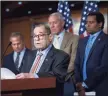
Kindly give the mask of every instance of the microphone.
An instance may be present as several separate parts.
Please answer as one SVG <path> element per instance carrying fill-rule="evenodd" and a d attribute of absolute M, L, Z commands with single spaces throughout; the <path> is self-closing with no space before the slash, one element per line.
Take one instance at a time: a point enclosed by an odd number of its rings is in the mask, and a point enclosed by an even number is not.
<path fill-rule="evenodd" d="M 11 42 L 10 41 L 6 48 L 2 56 L 2 59 L 0 60 L 3 60 L 4 56 L 7 51 L 8 47 L 13 43 Z"/>

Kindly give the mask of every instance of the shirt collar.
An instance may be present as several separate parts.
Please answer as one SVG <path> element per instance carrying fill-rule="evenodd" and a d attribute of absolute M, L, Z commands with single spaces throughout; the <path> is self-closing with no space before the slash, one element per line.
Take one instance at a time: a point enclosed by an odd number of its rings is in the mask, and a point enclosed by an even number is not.
<path fill-rule="evenodd" d="M 57 35 L 54 35 L 59 37 L 60 37 L 60 38 L 64 36 L 65 32 L 65 30 L 64 30 Z"/>
<path fill-rule="evenodd" d="M 26 48 L 24 47 L 22 51 L 20 51 L 20 54 L 24 52 L 25 52 Z M 16 54 L 18 53 L 14 51 L 15 55 Z"/>
<path fill-rule="evenodd" d="M 90 37 L 97 37 L 100 33 L 102 31 L 99 31 L 94 34 L 90 34 Z"/>
<path fill-rule="evenodd" d="M 51 49 L 52 45 L 51 43 L 47 48 L 41 51 L 38 50 L 37 53 L 38 55 L 40 52 L 44 55 L 45 54 Z"/>

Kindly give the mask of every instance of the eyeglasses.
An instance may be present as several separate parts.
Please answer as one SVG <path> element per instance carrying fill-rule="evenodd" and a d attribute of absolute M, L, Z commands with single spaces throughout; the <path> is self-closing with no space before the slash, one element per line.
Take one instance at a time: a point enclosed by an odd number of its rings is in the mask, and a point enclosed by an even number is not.
<path fill-rule="evenodd" d="M 42 39 L 45 35 L 49 35 L 47 34 L 41 34 L 37 35 L 33 35 L 33 38 L 38 38 Z"/>

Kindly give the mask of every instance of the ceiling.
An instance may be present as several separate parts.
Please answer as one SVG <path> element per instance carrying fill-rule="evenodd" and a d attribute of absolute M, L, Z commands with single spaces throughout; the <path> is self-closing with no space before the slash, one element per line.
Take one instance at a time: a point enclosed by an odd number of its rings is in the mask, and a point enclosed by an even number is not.
<path fill-rule="evenodd" d="M 49 13 L 56 12 L 57 10 L 58 5 L 58 1 L 20 1 L 22 2 L 16 1 L 1 1 L 1 13 L 2 19 L 11 18 L 21 17 L 26 16 L 32 16 L 36 15 Z M 73 10 L 77 10 L 83 8 L 84 1 L 69 1 L 70 9 Z M 103 2 L 102 0 L 100 3 L 99 1 L 99 6 L 108 6 L 108 2 L 106 1 Z M 9 8 L 8 10 L 9 10 L 7 13 L 6 9 Z M 18 3 L 23 3 L 19 5 Z M 47 9 L 51 8 L 50 9 L 50 10 Z M 51 9 L 52 7 L 52 11 Z"/>

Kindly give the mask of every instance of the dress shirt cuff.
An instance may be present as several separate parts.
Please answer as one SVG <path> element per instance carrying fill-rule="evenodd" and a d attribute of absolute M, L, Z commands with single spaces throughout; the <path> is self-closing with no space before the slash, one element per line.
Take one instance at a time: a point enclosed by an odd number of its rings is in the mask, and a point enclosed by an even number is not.
<path fill-rule="evenodd" d="M 37 78 L 39 78 L 39 76 L 35 73 L 34 72 L 34 77 Z"/>
<path fill-rule="evenodd" d="M 82 85 L 84 88 L 88 88 L 88 86 L 83 82 L 82 81 Z"/>

